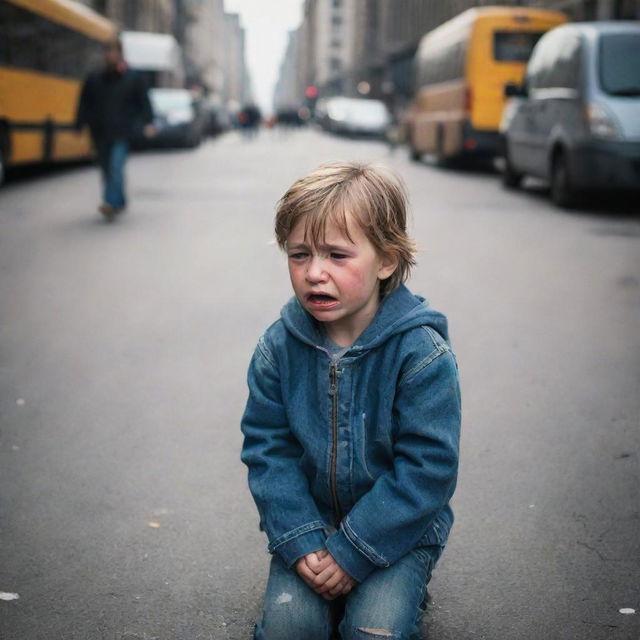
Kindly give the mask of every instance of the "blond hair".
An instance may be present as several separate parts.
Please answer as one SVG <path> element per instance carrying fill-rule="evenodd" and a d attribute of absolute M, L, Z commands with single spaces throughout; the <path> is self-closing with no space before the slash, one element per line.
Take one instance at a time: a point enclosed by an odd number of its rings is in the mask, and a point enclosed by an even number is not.
<path fill-rule="evenodd" d="M 397 260 L 398 266 L 390 277 L 380 283 L 380 295 L 387 295 L 408 278 L 411 267 L 415 264 L 415 245 L 407 233 L 407 201 L 406 190 L 400 178 L 388 169 L 377 165 L 346 162 L 335 162 L 321 165 L 311 173 L 295 182 L 280 199 L 276 207 L 275 228 L 276 239 L 281 249 L 285 249 L 288 236 L 299 221 L 304 218 L 304 235 L 316 246 L 324 242 L 327 222 L 333 223 L 350 240 L 347 221 L 347 213 L 356 221 L 379 254 Z"/>

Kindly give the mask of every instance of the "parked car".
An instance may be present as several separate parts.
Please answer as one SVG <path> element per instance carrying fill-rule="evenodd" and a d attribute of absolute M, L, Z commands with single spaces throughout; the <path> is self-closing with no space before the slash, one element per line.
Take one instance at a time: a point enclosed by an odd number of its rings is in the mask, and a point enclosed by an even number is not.
<path fill-rule="evenodd" d="M 186 89 L 172 88 L 153 88 L 148 91 L 154 114 L 154 125 L 156 129 L 156 135 L 151 138 L 139 138 L 133 144 L 138 148 L 145 147 L 183 147 L 194 148 L 200 144 L 205 133 L 206 121 L 206 115 L 199 100 L 193 93 Z"/>
<path fill-rule="evenodd" d="M 204 134 L 211 136 L 216 136 L 230 129 L 231 127 L 231 119 L 227 111 L 223 105 L 219 97 L 211 95 L 203 98 L 202 105 L 205 118 Z"/>
<path fill-rule="evenodd" d="M 341 96 L 328 98 L 318 103 L 316 107 L 316 117 L 323 129 L 334 133 L 347 135 L 383 137 L 391 123 L 391 118 L 386 106 L 382 101 L 373 99 L 351 98 Z"/>
<path fill-rule="evenodd" d="M 522 87 L 508 86 L 504 92 L 513 98 L 505 111 L 501 125 L 504 141 L 503 183 L 508 187 L 517 187 L 525 174 L 549 180 L 552 200 L 560 206 L 572 206 L 582 191 L 589 189 L 640 189 L 640 23 L 620 21 L 567 24 L 556 28 L 544 35 L 535 47 L 528 65 Z"/>

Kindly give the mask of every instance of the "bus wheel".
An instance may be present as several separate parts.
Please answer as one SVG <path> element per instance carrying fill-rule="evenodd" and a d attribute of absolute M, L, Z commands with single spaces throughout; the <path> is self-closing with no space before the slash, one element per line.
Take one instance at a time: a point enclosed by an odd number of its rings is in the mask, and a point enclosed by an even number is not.
<path fill-rule="evenodd" d="M 450 165 L 449 158 L 445 155 L 444 146 L 444 130 L 442 126 L 439 126 L 437 132 L 436 141 L 436 145 L 435 162 L 438 167 L 446 168 Z"/>
<path fill-rule="evenodd" d="M 558 206 L 564 208 L 572 208 L 576 203 L 576 194 L 570 183 L 566 154 L 560 151 L 555 154 L 551 170 L 551 178 L 550 193 L 552 201 Z"/>

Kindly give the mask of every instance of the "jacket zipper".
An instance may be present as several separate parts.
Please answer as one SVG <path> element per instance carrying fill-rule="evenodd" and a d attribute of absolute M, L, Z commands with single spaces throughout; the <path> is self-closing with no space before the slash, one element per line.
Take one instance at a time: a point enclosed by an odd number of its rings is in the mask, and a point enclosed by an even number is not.
<path fill-rule="evenodd" d="M 334 361 L 331 365 L 331 370 L 330 375 L 331 379 L 330 394 L 332 397 L 332 411 L 331 415 L 332 437 L 331 468 L 330 473 L 330 489 L 332 497 L 335 517 L 335 525 L 338 529 L 342 518 L 342 513 L 337 493 L 337 481 L 336 477 L 337 469 L 338 428 L 337 422 L 338 420 L 338 402 L 337 379 L 337 365 Z"/>

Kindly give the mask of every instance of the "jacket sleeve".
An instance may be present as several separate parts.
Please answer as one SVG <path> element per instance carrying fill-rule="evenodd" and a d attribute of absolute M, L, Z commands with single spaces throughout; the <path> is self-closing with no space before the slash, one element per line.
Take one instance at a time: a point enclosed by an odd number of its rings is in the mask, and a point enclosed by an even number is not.
<path fill-rule="evenodd" d="M 152 123 L 154 119 L 153 111 L 149 97 L 148 92 L 147 84 L 143 78 L 143 77 L 137 74 L 136 77 L 137 101 L 138 107 L 138 114 L 141 120 L 144 125 Z"/>
<path fill-rule="evenodd" d="M 77 106 L 74 127 L 76 131 L 80 131 L 84 125 L 88 124 L 88 112 L 90 107 L 89 102 L 90 80 L 88 77 L 83 83 L 80 93 Z"/>
<path fill-rule="evenodd" d="M 244 437 L 241 459 L 248 467 L 249 486 L 260 515 L 260 528 L 267 533 L 270 553 L 277 552 L 290 568 L 300 557 L 325 547 L 325 525 L 310 492 L 308 479 L 298 464 L 303 452 L 300 444 L 290 431 L 285 408 L 282 401 L 280 381 L 277 366 L 262 337 L 250 364 L 248 376 L 249 396 L 241 426 Z"/>
<path fill-rule="evenodd" d="M 339 529 L 328 538 L 326 546 L 339 564 L 356 580 L 362 581 L 376 568 L 389 566 L 415 547 L 432 526 L 443 508 L 447 505 L 454 491 L 457 477 L 461 410 L 457 369 L 454 357 L 446 344 L 442 343 L 429 355 L 411 367 L 399 380 L 393 408 L 397 432 L 393 445 L 394 465 L 392 470 L 380 476 L 371 489 L 355 505 L 343 520 Z"/>

